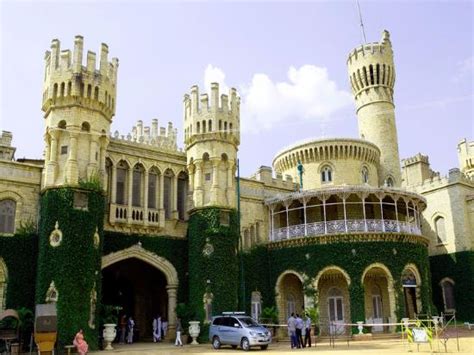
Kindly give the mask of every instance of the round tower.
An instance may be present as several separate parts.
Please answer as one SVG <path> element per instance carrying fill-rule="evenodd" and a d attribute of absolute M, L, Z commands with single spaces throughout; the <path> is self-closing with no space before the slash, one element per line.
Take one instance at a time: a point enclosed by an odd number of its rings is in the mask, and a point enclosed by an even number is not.
<path fill-rule="evenodd" d="M 44 187 L 66 185 L 77 185 L 80 180 L 87 181 L 94 181 L 100 178 L 105 168 L 105 153 L 108 143 L 108 134 L 111 122 L 115 112 L 116 98 L 116 84 L 118 64 L 118 59 L 114 58 L 108 63 L 108 46 L 103 42 L 100 53 L 99 68 L 96 68 L 96 56 L 94 52 L 88 51 L 86 66 L 83 66 L 83 36 L 75 36 L 73 53 L 69 50 L 61 50 L 59 40 L 53 39 L 51 45 L 51 51 L 46 51 L 45 58 L 45 67 L 42 108 L 45 120 L 45 166 Z"/>
<path fill-rule="evenodd" d="M 212 206 L 227 208 L 236 208 L 235 187 L 234 183 L 237 154 L 240 138 L 240 99 L 237 95 L 236 89 L 230 89 L 229 95 L 219 95 L 219 83 L 211 83 L 210 103 L 208 94 L 200 95 L 198 86 L 192 86 L 190 95 L 186 94 L 184 98 L 184 128 L 185 142 L 190 183 L 189 189 L 190 201 L 190 209 Z"/>
<path fill-rule="evenodd" d="M 401 182 L 401 173 L 393 98 L 395 78 L 395 68 L 393 60 L 393 52 L 389 32 L 384 29 L 381 42 L 365 44 L 353 50 L 349 55 L 347 62 L 350 81 L 356 104 L 356 110 L 358 118 L 359 136 L 377 145 L 381 151 L 379 174 L 379 185 L 400 186 Z"/>

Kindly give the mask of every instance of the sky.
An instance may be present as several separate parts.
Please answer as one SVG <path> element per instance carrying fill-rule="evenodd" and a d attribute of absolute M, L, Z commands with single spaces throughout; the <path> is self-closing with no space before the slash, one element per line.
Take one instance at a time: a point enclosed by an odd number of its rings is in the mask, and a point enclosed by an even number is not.
<path fill-rule="evenodd" d="M 236 87 L 241 97 L 241 141 L 239 153 L 241 176 L 249 176 L 262 165 L 270 166 L 277 151 L 298 141 L 314 137 L 358 137 L 357 119 L 348 81 L 346 61 L 349 52 L 363 42 L 356 1 L 135 1 L 0 1 L 0 129 L 12 132 L 17 158 L 42 158 L 44 122 L 41 106 L 44 65 L 43 58 L 54 37 L 60 40 L 62 49 L 73 49 L 74 35 L 84 35 L 84 49 L 99 52 L 102 41 L 109 45 L 109 58 L 118 57 L 120 61 L 115 115 L 111 129 L 126 135 L 138 119 L 150 126 L 152 118 L 158 118 L 161 127 L 170 121 L 179 129 L 178 145 L 183 148 L 183 96 L 196 83 L 202 92 L 213 81 L 219 82 L 222 89 Z M 383 29 L 389 30 L 395 55 L 396 78 L 395 89 L 396 121 L 401 159 L 420 153 L 429 155 L 432 169 L 445 174 L 458 164 L 456 147 L 460 140 L 474 138 L 474 60 L 473 1 L 367 1 L 359 0 L 368 43 L 380 41 Z"/>

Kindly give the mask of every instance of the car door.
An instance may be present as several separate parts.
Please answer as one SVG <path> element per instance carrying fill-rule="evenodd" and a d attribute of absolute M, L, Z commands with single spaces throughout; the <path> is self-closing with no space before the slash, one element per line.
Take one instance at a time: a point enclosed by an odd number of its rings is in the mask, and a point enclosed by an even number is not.
<path fill-rule="evenodd" d="M 237 319 L 233 317 L 229 317 L 228 320 L 229 320 L 228 335 L 228 344 L 237 345 L 239 345 L 241 337 L 242 327 L 240 323 Z"/>

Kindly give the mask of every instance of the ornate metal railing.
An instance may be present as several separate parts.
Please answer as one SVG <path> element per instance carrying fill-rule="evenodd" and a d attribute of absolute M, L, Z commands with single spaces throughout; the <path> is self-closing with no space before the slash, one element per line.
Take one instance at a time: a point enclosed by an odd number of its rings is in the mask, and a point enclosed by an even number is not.
<path fill-rule="evenodd" d="M 388 233 L 405 233 L 421 235 L 421 230 L 417 227 L 415 223 L 392 220 L 363 219 L 361 220 L 338 220 L 314 222 L 275 229 L 272 236 L 271 241 L 277 241 L 294 238 L 318 236 L 335 234 L 367 232 Z"/>

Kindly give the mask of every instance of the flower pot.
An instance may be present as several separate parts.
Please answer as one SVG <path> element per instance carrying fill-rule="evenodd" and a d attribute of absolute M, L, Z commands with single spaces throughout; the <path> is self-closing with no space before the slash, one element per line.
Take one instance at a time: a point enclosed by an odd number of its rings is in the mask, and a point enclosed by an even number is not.
<path fill-rule="evenodd" d="M 116 336 L 116 325 L 112 323 L 107 323 L 109 324 L 104 324 L 103 337 L 106 344 L 105 350 L 113 350 L 113 348 L 111 345 Z"/>
<path fill-rule="evenodd" d="M 189 334 L 192 338 L 194 340 L 190 343 L 193 344 L 198 344 L 197 340 L 196 340 L 199 335 L 200 331 L 199 321 L 189 321 Z"/>

